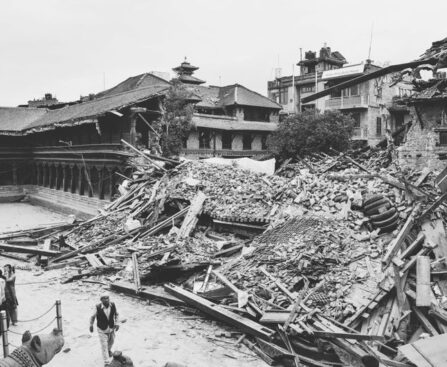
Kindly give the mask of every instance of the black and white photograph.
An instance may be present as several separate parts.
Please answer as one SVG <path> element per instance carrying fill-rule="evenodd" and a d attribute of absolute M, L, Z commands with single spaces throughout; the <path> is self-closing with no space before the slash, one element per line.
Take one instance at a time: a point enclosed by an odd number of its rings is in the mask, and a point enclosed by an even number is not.
<path fill-rule="evenodd" d="M 0 0 L 0 367 L 447 367 L 447 1 L 438 0 L 422 3 L 411 0 L 347 0 L 314 2 L 293 0 Z"/>

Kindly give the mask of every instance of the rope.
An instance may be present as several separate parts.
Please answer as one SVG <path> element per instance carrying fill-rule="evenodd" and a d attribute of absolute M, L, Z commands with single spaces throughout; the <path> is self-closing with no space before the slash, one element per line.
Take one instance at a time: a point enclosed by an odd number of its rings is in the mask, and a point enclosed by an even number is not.
<path fill-rule="evenodd" d="M 11 330 L 9 329 L 8 328 L 7 332 L 12 334 L 19 335 L 23 335 L 23 333 L 19 333 Z"/>
<path fill-rule="evenodd" d="M 46 329 L 50 326 L 52 325 L 52 323 L 58 318 L 54 317 L 47 325 L 40 329 L 36 331 L 31 332 L 32 336 L 33 335 L 37 334 Z M 24 333 L 19 333 L 8 329 L 8 333 L 9 333 L 22 336 L 23 334 Z"/>
<path fill-rule="evenodd" d="M 56 317 L 52 319 L 49 324 L 48 324 L 42 328 L 36 331 L 30 333 L 33 335 L 35 335 L 46 329 L 50 326 L 51 326 L 54 321 L 55 319 L 56 321 Z"/>
<path fill-rule="evenodd" d="M 35 318 L 27 320 L 17 320 L 17 322 L 22 322 L 22 323 L 26 322 L 30 322 L 35 321 L 41 318 L 47 314 L 54 308 L 56 307 L 56 304 L 52 304 L 54 305 L 44 313 L 41 315 Z"/>

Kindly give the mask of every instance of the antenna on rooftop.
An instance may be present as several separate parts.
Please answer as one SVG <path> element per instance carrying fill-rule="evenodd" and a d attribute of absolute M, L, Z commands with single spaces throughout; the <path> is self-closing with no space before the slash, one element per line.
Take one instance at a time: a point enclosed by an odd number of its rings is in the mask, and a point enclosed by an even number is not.
<path fill-rule="evenodd" d="M 370 40 L 369 49 L 368 56 L 368 60 L 371 60 L 371 49 L 372 45 L 373 33 L 374 22 L 372 22 L 371 29 Z"/>

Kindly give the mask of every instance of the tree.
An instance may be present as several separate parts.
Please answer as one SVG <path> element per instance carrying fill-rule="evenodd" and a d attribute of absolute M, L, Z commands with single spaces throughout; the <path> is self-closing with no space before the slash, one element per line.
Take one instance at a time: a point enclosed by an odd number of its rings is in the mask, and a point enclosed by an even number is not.
<path fill-rule="evenodd" d="M 267 141 L 269 151 L 282 158 L 288 158 L 313 152 L 329 152 L 330 148 L 342 151 L 349 149 L 354 121 L 351 116 L 342 113 L 338 111 L 327 111 L 324 113 L 315 113 L 315 111 L 307 111 L 291 116 L 280 122 L 277 130 L 271 134 Z"/>
<path fill-rule="evenodd" d="M 162 116 L 154 126 L 160 136 L 160 145 L 164 156 L 171 156 L 179 154 L 183 145 L 183 141 L 187 138 L 192 127 L 191 122 L 194 109 L 190 99 L 191 94 L 181 82 L 175 82 L 170 88 L 163 102 Z"/>

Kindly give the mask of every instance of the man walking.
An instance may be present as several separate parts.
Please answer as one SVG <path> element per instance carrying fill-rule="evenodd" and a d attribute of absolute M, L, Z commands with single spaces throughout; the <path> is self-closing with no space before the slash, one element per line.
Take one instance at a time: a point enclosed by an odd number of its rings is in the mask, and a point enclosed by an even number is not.
<path fill-rule="evenodd" d="M 105 366 L 109 365 L 112 354 L 111 350 L 114 343 L 115 335 L 115 331 L 118 331 L 119 327 L 117 324 L 119 316 L 115 304 L 110 301 L 109 295 L 105 294 L 100 297 L 100 303 L 96 305 L 94 312 L 90 319 L 90 332 L 93 332 L 93 325 L 96 317 L 97 323 L 97 328 L 99 337 Z"/>

